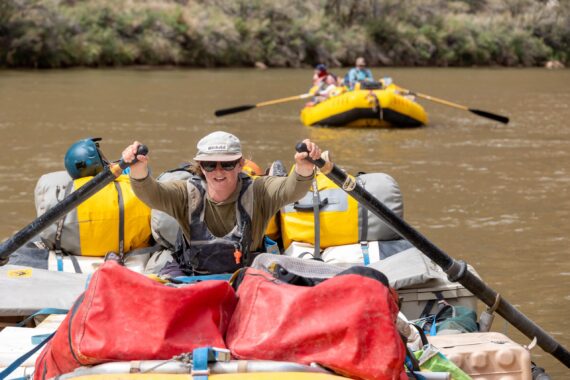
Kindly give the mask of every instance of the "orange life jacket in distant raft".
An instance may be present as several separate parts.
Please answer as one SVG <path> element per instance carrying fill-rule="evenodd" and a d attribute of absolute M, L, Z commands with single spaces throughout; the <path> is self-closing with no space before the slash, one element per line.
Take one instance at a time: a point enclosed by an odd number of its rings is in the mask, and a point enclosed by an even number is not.
<path fill-rule="evenodd" d="M 190 352 L 196 348 L 208 346 L 225 348 L 224 335 L 237 301 L 235 293 L 228 282 L 212 280 L 189 286 L 176 288 L 166 286 L 121 266 L 113 261 L 107 261 L 94 274 L 85 293 L 79 297 L 51 340 L 40 354 L 35 364 L 34 380 L 49 379 L 62 374 L 68 373 L 81 366 L 87 366 L 112 361 L 155 360 L 167 360 L 178 354 Z"/>

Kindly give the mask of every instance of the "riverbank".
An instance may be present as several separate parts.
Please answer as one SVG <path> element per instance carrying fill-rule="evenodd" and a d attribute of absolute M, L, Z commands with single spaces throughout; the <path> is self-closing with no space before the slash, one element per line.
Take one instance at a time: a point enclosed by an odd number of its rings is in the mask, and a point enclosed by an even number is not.
<path fill-rule="evenodd" d="M 257 65 L 272 67 L 306 67 L 321 62 L 334 66 L 351 66 L 356 56 L 365 56 L 371 66 L 543 66 L 550 61 L 557 61 L 567 66 L 570 62 L 570 3 L 556 0 L 537 1 L 523 0 L 467 0 L 450 2 L 441 0 L 380 1 L 290 0 L 283 4 L 267 0 L 252 1 L 142 0 L 23 0 L 3 2 L 0 6 L 0 67 L 56 68 L 80 66 L 168 65 L 198 67 L 251 67 Z"/>

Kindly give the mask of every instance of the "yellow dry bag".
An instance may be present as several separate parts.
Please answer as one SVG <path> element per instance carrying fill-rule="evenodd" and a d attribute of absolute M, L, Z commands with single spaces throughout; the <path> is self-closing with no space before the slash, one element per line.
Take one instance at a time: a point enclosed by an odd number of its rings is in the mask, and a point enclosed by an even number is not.
<path fill-rule="evenodd" d="M 394 232 L 381 220 L 362 206 L 323 174 L 318 172 L 310 190 L 300 201 L 287 205 L 280 210 L 280 224 L 282 241 L 285 249 L 294 241 L 308 243 L 314 246 L 318 245 L 322 249 L 333 246 L 354 244 L 360 241 L 389 240 L 399 239 L 398 235 Z M 403 217 L 403 203 L 399 186 L 391 176 L 383 173 L 370 173 L 360 175 L 356 177 L 357 182 L 399 216 Z M 315 235 L 321 244 L 316 244 Z"/>
<path fill-rule="evenodd" d="M 150 221 L 150 209 L 134 195 L 128 175 L 121 175 L 85 201 L 67 215 L 59 222 L 52 225 L 41 233 L 41 238 L 50 249 L 57 249 L 59 244 L 61 250 L 69 254 L 85 256 L 104 256 L 109 252 L 126 253 L 138 248 L 147 247 L 151 236 Z M 35 191 L 36 209 L 38 216 L 53 207 L 72 191 L 82 186 L 94 177 L 85 177 L 72 180 L 66 172 L 55 172 L 42 176 L 38 182 Z"/>

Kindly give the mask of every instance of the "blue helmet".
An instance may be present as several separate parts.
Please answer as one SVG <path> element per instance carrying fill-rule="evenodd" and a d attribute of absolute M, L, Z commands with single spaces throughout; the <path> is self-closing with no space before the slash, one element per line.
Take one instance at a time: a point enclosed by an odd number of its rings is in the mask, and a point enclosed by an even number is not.
<path fill-rule="evenodd" d="M 80 140 L 71 145 L 65 155 L 64 162 L 66 170 L 73 179 L 76 179 L 88 176 L 94 176 L 103 170 L 105 162 L 99 149 L 97 141 L 102 140 L 99 138 L 89 138 Z"/>
<path fill-rule="evenodd" d="M 325 64 L 319 64 L 317 65 L 316 65 L 315 69 L 318 71 L 327 71 L 327 68 Z"/>

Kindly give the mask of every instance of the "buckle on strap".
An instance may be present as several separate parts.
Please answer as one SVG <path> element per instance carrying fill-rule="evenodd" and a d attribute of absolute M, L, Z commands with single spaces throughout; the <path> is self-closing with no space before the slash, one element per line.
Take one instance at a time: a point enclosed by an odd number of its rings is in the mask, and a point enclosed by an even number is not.
<path fill-rule="evenodd" d="M 230 351 L 227 349 L 211 347 L 204 347 L 193 350 L 192 355 L 193 363 L 191 373 L 193 380 L 207 380 L 210 373 L 208 365 L 211 362 L 228 362 L 231 358 Z"/>
<path fill-rule="evenodd" d="M 368 241 L 361 241 L 360 244 L 361 250 L 363 254 L 363 261 L 366 266 L 370 264 L 369 249 L 369 245 Z"/>

